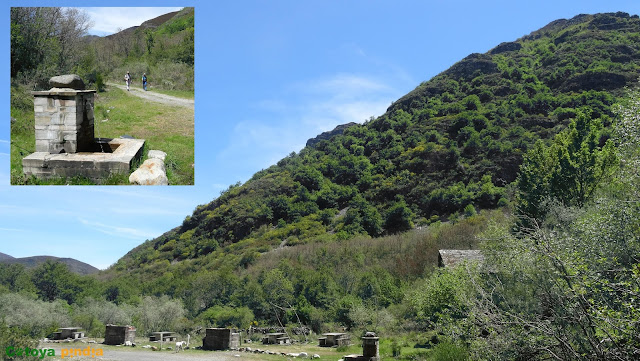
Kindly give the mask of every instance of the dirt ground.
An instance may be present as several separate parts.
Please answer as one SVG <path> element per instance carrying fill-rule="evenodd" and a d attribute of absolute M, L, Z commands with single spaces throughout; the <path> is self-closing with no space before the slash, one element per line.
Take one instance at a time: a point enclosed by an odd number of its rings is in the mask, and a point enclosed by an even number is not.
<path fill-rule="evenodd" d="M 148 349 L 125 347 L 117 348 L 100 344 L 70 343 L 40 343 L 39 348 L 55 350 L 55 357 L 47 357 L 46 360 L 64 360 L 85 361 L 90 360 L 113 361 L 195 361 L 199 360 L 218 361 L 236 361 L 245 359 L 243 354 L 238 352 L 222 351 L 195 352 L 188 350 L 176 353 L 173 351 L 152 351 Z M 73 356 L 62 357 L 62 348 L 71 349 L 85 349 L 89 346 L 93 349 L 103 349 L 103 356 Z M 233 356 L 240 355 L 240 357 Z"/>
<path fill-rule="evenodd" d="M 194 100 L 180 98 L 158 93 L 155 92 L 145 91 L 137 88 L 131 87 L 129 93 L 131 94 L 147 100 L 160 103 L 171 106 L 179 106 L 194 109 Z M 126 86 L 113 83 L 107 83 L 107 85 L 116 87 L 126 91 Z"/>

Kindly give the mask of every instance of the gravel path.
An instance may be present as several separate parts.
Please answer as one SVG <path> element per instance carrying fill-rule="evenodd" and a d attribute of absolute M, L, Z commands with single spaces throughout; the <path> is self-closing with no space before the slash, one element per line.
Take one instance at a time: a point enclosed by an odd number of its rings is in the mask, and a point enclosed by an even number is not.
<path fill-rule="evenodd" d="M 83 349 L 90 345 L 92 349 L 103 348 L 103 345 L 99 344 L 69 343 L 71 344 L 40 344 L 39 348 L 47 349 L 54 348 L 56 357 L 46 357 L 50 360 L 71 360 L 85 361 L 90 360 L 113 361 L 198 361 L 202 360 L 215 361 L 237 361 L 243 359 L 232 356 L 237 353 L 222 351 L 213 351 L 193 353 L 187 351 L 176 353 L 172 351 L 164 351 L 158 352 L 145 349 L 133 349 L 128 347 L 121 350 L 111 348 L 107 349 L 103 349 L 103 356 L 78 356 L 72 357 L 68 356 L 63 359 L 61 359 L 61 348 L 74 349 L 78 348 Z"/>
<path fill-rule="evenodd" d="M 194 109 L 194 100 L 175 97 L 167 95 L 154 92 L 146 91 L 137 88 L 131 87 L 129 93 L 131 94 L 147 100 L 160 103 L 171 106 L 179 106 Z M 126 91 L 126 86 L 113 83 L 107 83 L 107 85 L 116 87 Z"/>

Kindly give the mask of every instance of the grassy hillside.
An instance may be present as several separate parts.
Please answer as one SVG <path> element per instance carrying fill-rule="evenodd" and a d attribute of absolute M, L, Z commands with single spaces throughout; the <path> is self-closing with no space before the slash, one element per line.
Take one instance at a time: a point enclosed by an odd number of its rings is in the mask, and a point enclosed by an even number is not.
<path fill-rule="evenodd" d="M 92 56 L 96 56 L 96 69 L 103 74 L 112 82 L 123 83 L 124 74 L 129 71 L 132 76 L 134 84 L 140 84 L 143 72 L 147 74 L 150 89 L 175 90 L 193 93 L 194 89 L 194 62 L 195 58 L 194 45 L 195 24 L 194 8 L 185 8 L 179 12 L 167 14 L 145 22 L 138 27 L 133 28 L 90 42 L 86 49 L 85 58 L 90 64 Z"/>

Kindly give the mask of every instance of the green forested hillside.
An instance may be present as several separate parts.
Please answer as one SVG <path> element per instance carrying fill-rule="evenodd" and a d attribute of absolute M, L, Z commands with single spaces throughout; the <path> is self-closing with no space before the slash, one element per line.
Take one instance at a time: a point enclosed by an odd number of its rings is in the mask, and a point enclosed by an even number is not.
<path fill-rule="evenodd" d="M 640 73 L 639 18 L 622 13 L 578 16 L 570 20 L 559 20 L 514 42 L 501 44 L 485 54 L 472 54 L 392 104 L 383 116 L 347 128 L 342 135 L 321 141 L 281 160 L 278 164 L 257 173 L 244 184 L 233 185 L 217 199 L 199 207 L 177 228 L 138 247 L 117 263 L 115 269 L 129 269 L 162 261 L 174 262 L 203 256 L 213 252 L 265 252 L 277 246 L 348 239 L 356 235 L 378 236 L 404 231 L 437 221 L 454 220 L 462 214 L 506 205 L 523 156 L 538 139 L 549 140 L 562 129 L 582 110 L 605 125 L 598 141 L 600 146 L 610 137 L 611 107 L 622 93 L 625 86 L 635 81 Z"/>

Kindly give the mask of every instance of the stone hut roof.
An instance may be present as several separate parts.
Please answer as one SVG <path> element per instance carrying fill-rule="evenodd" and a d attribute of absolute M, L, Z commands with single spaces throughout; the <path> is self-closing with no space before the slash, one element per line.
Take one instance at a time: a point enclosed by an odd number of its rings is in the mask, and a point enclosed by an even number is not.
<path fill-rule="evenodd" d="M 483 263 L 484 261 L 484 256 L 482 255 L 480 250 L 439 250 L 438 261 L 438 267 L 453 267 L 460 263 L 464 261 Z"/>

